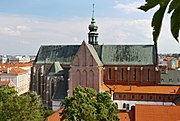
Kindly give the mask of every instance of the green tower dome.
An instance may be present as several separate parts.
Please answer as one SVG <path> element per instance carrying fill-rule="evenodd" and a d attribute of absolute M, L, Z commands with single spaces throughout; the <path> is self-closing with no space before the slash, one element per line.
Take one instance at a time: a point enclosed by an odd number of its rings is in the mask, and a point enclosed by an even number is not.
<path fill-rule="evenodd" d="M 88 28 L 89 28 L 90 31 L 97 31 L 98 27 L 96 24 L 95 20 L 96 19 L 92 18 L 91 24 L 90 24 Z"/>

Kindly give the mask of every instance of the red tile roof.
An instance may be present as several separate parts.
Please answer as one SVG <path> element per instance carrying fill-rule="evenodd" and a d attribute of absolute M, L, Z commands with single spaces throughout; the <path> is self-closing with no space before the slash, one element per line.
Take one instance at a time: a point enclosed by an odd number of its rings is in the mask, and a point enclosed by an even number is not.
<path fill-rule="evenodd" d="M 144 93 L 159 94 L 180 94 L 180 86 L 138 86 L 132 85 L 134 86 L 122 85 L 106 85 L 109 87 L 115 92 L 126 93 Z"/>
<path fill-rule="evenodd" d="M 136 105 L 135 112 L 135 121 L 180 121 L 180 106 L 170 106 L 154 105 Z"/>
<path fill-rule="evenodd" d="M 104 84 L 100 86 L 100 89 L 104 91 L 109 91 L 109 88 Z"/>
<path fill-rule="evenodd" d="M 9 74 L 17 75 L 20 74 L 25 73 L 28 71 L 23 69 L 22 69 L 18 67 L 11 67 L 7 68 L 0 68 L 1 73 L 2 75 Z"/>
<path fill-rule="evenodd" d="M 123 111 L 119 111 L 118 113 L 119 118 L 120 116 L 120 121 L 179 121 L 180 119 L 180 106 L 171 106 L 153 105 L 141 105 L 137 104 L 135 108 L 135 113 L 134 110 L 130 110 L 129 112 Z M 61 108 L 48 117 L 48 121 L 60 121 L 60 118 L 59 113 L 62 112 L 63 109 Z"/>
<path fill-rule="evenodd" d="M 63 109 L 64 108 L 62 108 L 58 110 L 53 113 L 52 115 L 48 116 L 48 121 L 60 121 L 60 118 L 59 113 L 61 113 Z"/>
<path fill-rule="evenodd" d="M 15 90 L 16 86 L 12 81 L 7 81 L 9 80 L 5 81 L 0 81 L 0 87 L 6 86 L 13 87 Z"/>
<path fill-rule="evenodd" d="M 11 81 L 0 81 L 0 86 L 7 86 L 10 82 Z"/>
<path fill-rule="evenodd" d="M 134 110 L 132 110 L 128 112 L 124 111 L 119 111 L 118 114 L 119 118 L 120 116 L 120 121 L 134 121 L 134 116 L 135 118 L 134 114 L 135 116 L 134 112 L 135 114 Z M 60 121 L 60 118 L 59 113 L 61 113 L 63 109 L 64 108 L 62 108 L 58 110 L 48 117 L 48 121 Z"/>
<path fill-rule="evenodd" d="M 32 66 L 34 64 L 31 62 L 17 62 L 15 63 L 0 63 L 0 68 L 2 68 L 7 67 L 5 68 L 10 67 L 21 67 Z"/>
<path fill-rule="evenodd" d="M 8 74 L 11 74 L 16 75 L 21 74 L 27 72 L 26 70 L 19 68 L 12 68 L 9 72 Z"/>
<path fill-rule="evenodd" d="M 120 121 L 135 121 L 135 116 L 134 112 L 135 114 L 134 110 L 132 110 L 128 112 L 124 111 L 120 111 L 119 110 L 118 115 L 120 119 Z"/>

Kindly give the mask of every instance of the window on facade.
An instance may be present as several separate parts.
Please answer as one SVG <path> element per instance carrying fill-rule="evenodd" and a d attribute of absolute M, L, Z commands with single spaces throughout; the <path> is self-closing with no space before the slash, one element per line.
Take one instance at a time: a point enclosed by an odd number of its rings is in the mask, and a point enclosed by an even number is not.
<path fill-rule="evenodd" d="M 43 76 L 44 72 L 44 65 L 42 65 L 41 68 L 41 76 Z"/>
<path fill-rule="evenodd" d="M 47 79 L 48 80 L 51 78 L 48 76 Z"/>
<path fill-rule="evenodd" d="M 159 100 L 161 100 L 161 98 L 163 97 L 159 96 Z"/>
<path fill-rule="evenodd" d="M 118 108 L 118 103 L 116 103 L 115 104 Z"/>
<path fill-rule="evenodd" d="M 132 95 L 132 99 L 136 98 L 134 97 L 136 96 Z"/>
<path fill-rule="evenodd" d="M 76 56 L 77 61 L 76 66 L 79 66 L 80 64 L 79 58 L 80 57 Z"/>
<path fill-rule="evenodd" d="M 87 85 L 87 71 L 85 69 L 82 74 L 82 86 L 86 87 Z"/>
<path fill-rule="evenodd" d="M 112 79 L 112 71 L 110 67 L 108 70 L 108 78 L 109 80 Z"/>
<path fill-rule="evenodd" d="M 116 98 L 119 98 L 119 94 L 116 94 Z"/>
<path fill-rule="evenodd" d="M 47 66 L 46 71 L 50 69 L 48 68 Z"/>
<path fill-rule="evenodd" d="M 82 85 L 81 78 L 81 74 L 79 70 L 76 71 L 77 80 L 79 85 Z"/>
<path fill-rule="evenodd" d="M 148 82 L 150 79 L 150 69 L 148 69 Z"/>
<path fill-rule="evenodd" d="M 114 94 L 114 98 L 117 98 L 117 94 Z"/>
<path fill-rule="evenodd" d="M 172 97 L 168 96 L 168 100 L 171 100 L 171 98 Z"/>
<path fill-rule="evenodd" d="M 133 80 L 136 81 L 136 67 L 134 70 L 133 76 Z"/>
<path fill-rule="evenodd" d="M 126 95 L 123 95 L 123 98 L 126 98 Z"/>
<path fill-rule="evenodd" d="M 90 59 L 90 66 L 93 66 L 93 58 L 91 54 Z"/>
<path fill-rule="evenodd" d="M 123 95 L 119 94 L 119 98 L 122 98 L 122 96 Z"/>
<path fill-rule="evenodd" d="M 36 67 L 33 67 L 33 72 L 35 75 L 36 71 Z"/>
<path fill-rule="evenodd" d="M 121 79 L 123 80 L 124 79 L 123 74 L 123 67 L 121 70 Z"/>
<path fill-rule="evenodd" d="M 123 103 L 123 108 L 126 108 L 126 103 Z"/>
<path fill-rule="evenodd" d="M 152 99 L 152 96 L 150 96 L 150 99 Z"/>
<path fill-rule="evenodd" d="M 170 78 L 169 81 L 170 82 L 173 80 Z"/>
<path fill-rule="evenodd" d="M 133 106 L 135 105 L 131 106 L 131 110 L 135 110 L 135 106 Z"/>
<path fill-rule="evenodd" d="M 92 88 L 94 88 L 94 72 L 91 70 L 89 73 L 89 78 L 90 82 L 89 80 L 89 86 Z"/>
<path fill-rule="evenodd" d="M 141 96 L 141 99 L 145 98 L 143 97 L 145 96 Z"/>
<path fill-rule="evenodd" d="M 54 83 L 52 81 L 51 86 L 51 97 L 54 93 Z"/>
<path fill-rule="evenodd" d="M 126 109 L 129 110 L 129 104 L 126 104 Z"/>
<path fill-rule="evenodd" d="M 119 80 L 121 80 L 121 71 L 122 70 L 118 69 Z"/>

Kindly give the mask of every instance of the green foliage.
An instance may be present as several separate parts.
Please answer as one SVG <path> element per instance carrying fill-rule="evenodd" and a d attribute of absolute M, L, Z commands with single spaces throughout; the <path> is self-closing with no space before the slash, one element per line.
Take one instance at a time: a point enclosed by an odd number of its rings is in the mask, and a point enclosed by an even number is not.
<path fill-rule="evenodd" d="M 155 44 L 156 44 L 160 33 L 163 19 L 165 12 L 168 6 L 168 12 L 169 14 L 172 13 L 171 18 L 171 32 L 174 38 L 178 41 L 180 26 L 180 1 L 178 0 L 145 0 L 146 2 L 146 4 L 138 8 L 146 12 L 147 11 L 153 8 L 158 5 L 160 6 L 158 10 L 154 13 L 154 15 L 152 19 L 152 23 L 151 25 L 153 28 L 153 40 Z"/>
<path fill-rule="evenodd" d="M 12 88 L 7 86 L 7 87 L 0 88 L 0 99 L 1 101 L 5 101 L 6 100 L 8 96 L 12 95 L 16 95 L 18 93 Z"/>
<path fill-rule="evenodd" d="M 117 115 L 118 112 L 117 105 L 113 103 L 109 94 L 110 93 L 104 92 L 98 93 L 94 90 L 90 88 L 85 88 L 78 86 L 80 87 L 75 88 L 73 92 L 73 96 L 71 97 L 66 97 L 62 104 L 63 104 L 64 108 L 64 109 L 60 115 L 62 116 L 62 119 L 60 120 L 71 121 L 119 121 L 119 117 Z"/>
<path fill-rule="evenodd" d="M 49 116 L 55 112 L 52 110 L 44 109 L 46 110 L 42 110 L 43 116 L 45 119 Z"/>
<path fill-rule="evenodd" d="M 44 119 L 42 111 L 42 104 L 38 95 L 34 92 L 32 92 L 28 94 L 22 96 L 18 96 L 16 92 L 12 89 L 8 87 L 2 87 L 4 88 L 0 88 L 0 121 L 43 121 Z"/>

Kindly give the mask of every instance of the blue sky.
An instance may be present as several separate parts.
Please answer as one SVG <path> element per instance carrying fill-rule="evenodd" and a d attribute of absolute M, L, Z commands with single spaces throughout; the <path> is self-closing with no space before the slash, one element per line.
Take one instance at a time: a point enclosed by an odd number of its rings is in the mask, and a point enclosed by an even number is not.
<path fill-rule="evenodd" d="M 70 0 L 1 0 L 0 9 L 0 42 L 3 44 L 0 44 L 0 54 L 11 54 L 36 55 L 38 50 L 41 45 L 47 45 L 51 44 L 55 45 L 60 44 L 80 44 L 83 40 L 87 41 L 88 26 L 91 20 L 92 12 L 92 4 L 95 3 L 95 16 L 97 24 L 99 27 L 98 31 L 99 33 L 99 44 L 153 44 L 151 32 L 152 32 L 151 23 L 151 18 L 155 10 L 151 10 L 150 12 L 146 13 L 135 8 L 144 3 L 144 0 L 78 0 L 74 1 Z M 167 53 L 180 52 L 180 46 L 172 37 L 169 30 L 169 15 L 165 15 L 165 19 L 163 25 L 163 29 L 159 41 L 159 53 Z"/>

